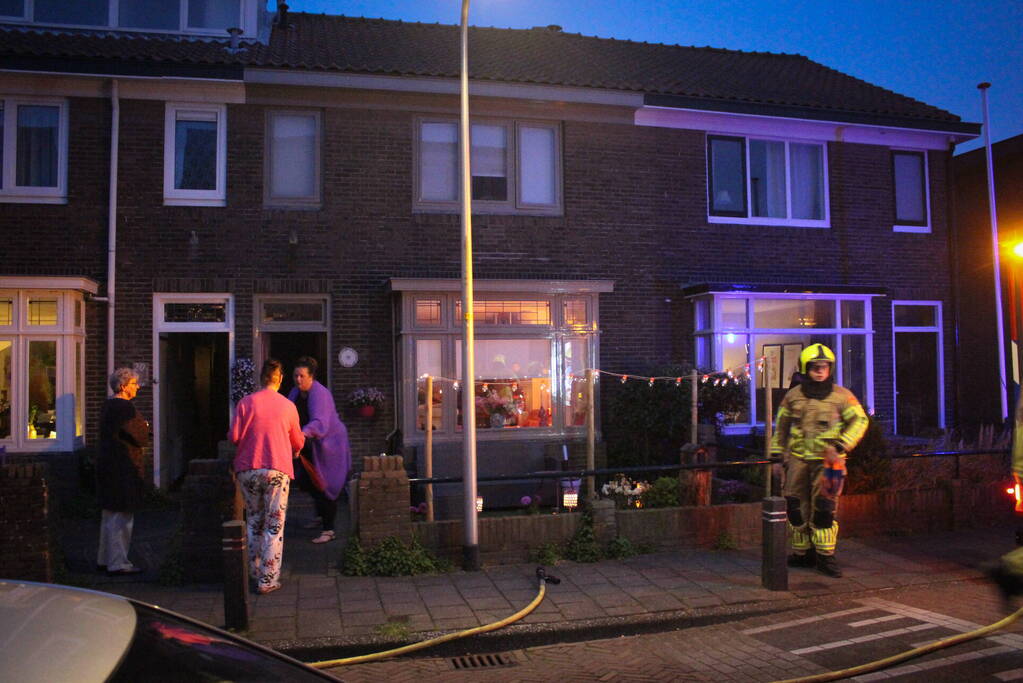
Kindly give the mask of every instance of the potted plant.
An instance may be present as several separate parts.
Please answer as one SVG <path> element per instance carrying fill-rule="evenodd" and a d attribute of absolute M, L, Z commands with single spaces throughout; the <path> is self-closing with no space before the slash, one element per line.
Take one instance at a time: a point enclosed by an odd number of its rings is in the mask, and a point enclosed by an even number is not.
<path fill-rule="evenodd" d="M 360 417 L 371 418 L 375 416 L 377 410 L 383 406 L 385 398 L 384 394 L 378 389 L 374 387 L 364 387 L 355 389 L 348 397 L 347 402 L 348 407 Z"/>

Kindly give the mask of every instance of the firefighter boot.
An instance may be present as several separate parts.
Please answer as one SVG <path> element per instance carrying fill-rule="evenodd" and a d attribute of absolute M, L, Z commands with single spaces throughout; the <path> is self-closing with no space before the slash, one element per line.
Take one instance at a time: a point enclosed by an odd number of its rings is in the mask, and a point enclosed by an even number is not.
<path fill-rule="evenodd" d="M 800 568 L 810 568 L 814 567 L 817 561 L 816 551 L 811 547 L 810 549 L 803 553 L 793 553 L 788 556 L 787 560 L 787 564 L 789 567 Z"/>
<path fill-rule="evenodd" d="M 817 554 L 816 559 L 816 567 L 817 571 L 834 578 L 838 578 L 842 576 L 842 572 L 837 563 L 833 554 L 829 555 L 825 555 Z"/>

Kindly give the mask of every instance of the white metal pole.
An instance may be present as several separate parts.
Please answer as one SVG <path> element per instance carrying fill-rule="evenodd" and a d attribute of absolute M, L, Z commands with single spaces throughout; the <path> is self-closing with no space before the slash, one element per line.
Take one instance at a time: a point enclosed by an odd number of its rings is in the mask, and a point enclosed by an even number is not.
<path fill-rule="evenodd" d="M 463 558 L 463 570 L 472 571 L 481 569 L 478 540 L 478 520 L 476 506 L 477 488 L 476 429 L 475 413 L 474 322 L 471 209 L 470 136 L 468 105 L 468 22 L 469 0 L 463 0 L 461 14 L 460 140 L 461 159 L 462 267 L 463 362 L 462 385 L 464 533 Z"/>
<path fill-rule="evenodd" d="M 983 113 L 983 132 L 986 151 L 989 211 L 991 227 L 996 314 L 997 348 L 999 367 L 999 379 L 1000 385 L 999 394 L 1002 420 L 1007 419 L 1008 413 L 1004 329 L 1000 264 L 1000 250 L 993 167 L 993 160 L 989 130 L 990 130 L 987 91 L 991 84 L 984 81 L 977 86 L 981 93 Z"/>

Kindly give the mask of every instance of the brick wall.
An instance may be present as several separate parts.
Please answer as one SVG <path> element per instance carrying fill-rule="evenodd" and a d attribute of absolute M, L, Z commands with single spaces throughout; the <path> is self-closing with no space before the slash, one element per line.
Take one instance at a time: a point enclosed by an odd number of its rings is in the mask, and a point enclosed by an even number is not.
<path fill-rule="evenodd" d="M 396 537 L 406 542 L 411 539 L 411 529 L 409 484 L 402 458 L 398 456 L 371 456 L 364 459 L 365 468 L 357 480 L 357 520 L 359 540 L 366 547 L 371 547 L 388 537 Z"/>
<path fill-rule="evenodd" d="M 0 466 L 0 510 L 3 510 L 4 521 L 0 528 L 0 577 L 45 582 L 53 582 L 53 559 L 51 549 L 52 526 L 47 464 L 42 463 L 10 464 Z"/>
<path fill-rule="evenodd" d="M 693 358 L 689 304 L 680 297 L 679 285 L 711 281 L 885 286 L 889 297 L 874 300 L 875 408 L 884 417 L 892 412 L 890 298 L 930 298 L 949 302 L 946 203 L 947 153 L 930 152 L 932 235 L 892 233 L 890 161 L 887 148 L 835 142 L 829 144 L 831 230 L 706 223 L 704 133 L 570 119 L 563 123 L 564 216 L 474 216 L 476 278 L 563 279 L 611 279 L 616 291 L 601 296 L 601 368 L 634 373 L 649 366 Z M 236 296 L 235 343 L 238 357 L 252 354 L 253 295 L 263 290 L 294 291 L 289 283 L 310 283 L 331 295 L 331 331 L 326 375 L 338 404 L 357 385 L 385 387 L 389 399 L 379 419 L 348 423 L 356 470 L 365 456 L 380 452 L 394 425 L 395 360 L 391 300 L 385 288 L 389 277 L 460 277 L 458 215 L 412 213 L 414 111 L 325 110 L 322 154 L 323 202 L 319 211 L 263 208 L 265 106 L 252 104 L 228 106 L 228 207 L 165 207 L 162 203 L 164 102 L 126 100 L 122 102 L 116 359 L 120 362 L 152 361 L 152 295 L 154 291 L 228 291 Z M 70 199 L 67 206 L 6 205 L 0 225 L 14 240 L 5 251 L 4 272 L 51 274 L 58 269 L 103 280 L 109 104 L 103 100 L 72 100 Z M 93 442 L 104 383 L 104 307 L 92 304 L 88 307 L 88 436 Z M 59 266 L 39 260 L 38 243 L 72 245 Z M 341 368 L 332 360 L 343 345 L 358 349 L 361 361 L 353 368 Z M 144 415 L 153 416 L 152 392 L 145 388 L 136 399 Z M 955 365 L 946 353 L 946 382 L 952 387 Z M 951 348 L 952 316 L 946 315 L 946 348 Z M 288 244 L 293 230 L 299 244 Z"/>

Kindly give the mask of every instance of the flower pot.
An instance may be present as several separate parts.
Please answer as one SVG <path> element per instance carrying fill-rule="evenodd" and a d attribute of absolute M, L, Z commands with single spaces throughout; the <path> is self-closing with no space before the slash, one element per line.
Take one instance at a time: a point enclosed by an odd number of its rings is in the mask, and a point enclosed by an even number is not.
<path fill-rule="evenodd" d="M 372 405 L 363 405 L 356 408 L 357 415 L 364 418 L 371 418 L 375 416 L 376 410 L 376 406 Z"/>

